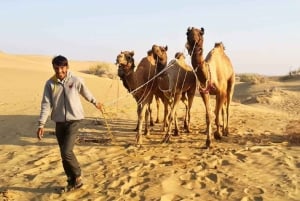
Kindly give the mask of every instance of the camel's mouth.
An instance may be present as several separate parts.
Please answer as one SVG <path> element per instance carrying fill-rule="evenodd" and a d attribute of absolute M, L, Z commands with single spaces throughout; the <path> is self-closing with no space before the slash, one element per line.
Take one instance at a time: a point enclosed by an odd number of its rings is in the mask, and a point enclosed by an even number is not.
<path fill-rule="evenodd" d="M 198 54 L 202 54 L 203 50 L 202 46 L 197 45 L 197 44 L 196 42 L 192 43 L 191 44 L 188 40 L 185 46 L 188 51 L 189 55 L 192 55 L 196 53 Z M 190 45 L 193 44 L 195 45 Z"/>

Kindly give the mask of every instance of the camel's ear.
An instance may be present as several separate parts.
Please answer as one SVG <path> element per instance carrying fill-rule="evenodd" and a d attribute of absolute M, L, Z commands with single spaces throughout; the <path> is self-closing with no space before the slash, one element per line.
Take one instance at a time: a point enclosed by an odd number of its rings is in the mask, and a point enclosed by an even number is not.
<path fill-rule="evenodd" d="M 168 50 L 168 46 L 166 45 L 164 49 L 165 49 L 166 52 Z"/>
<path fill-rule="evenodd" d="M 133 58 L 134 55 L 134 51 L 131 51 L 130 54 Z"/>
<path fill-rule="evenodd" d="M 186 34 L 187 36 L 188 34 L 192 29 L 192 27 L 188 27 Z"/>
<path fill-rule="evenodd" d="M 204 35 L 204 29 L 205 28 L 201 27 L 201 35 Z"/>

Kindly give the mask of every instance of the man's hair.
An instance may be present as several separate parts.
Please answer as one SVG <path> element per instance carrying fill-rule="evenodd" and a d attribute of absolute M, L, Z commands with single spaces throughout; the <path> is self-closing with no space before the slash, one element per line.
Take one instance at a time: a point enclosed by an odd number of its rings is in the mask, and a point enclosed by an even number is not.
<path fill-rule="evenodd" d="M 61 55 L 57 55 L 59 56 L 55 56 L 52 60 L 52 65 L 61 66 L 68 66 L 68 62 L 67 58 Z"/>

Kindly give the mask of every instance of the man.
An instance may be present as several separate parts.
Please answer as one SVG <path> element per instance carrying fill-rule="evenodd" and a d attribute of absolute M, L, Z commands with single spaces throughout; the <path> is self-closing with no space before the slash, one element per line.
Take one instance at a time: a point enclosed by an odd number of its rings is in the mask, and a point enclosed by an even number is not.
<path fill-rule="evenodd" d="M 39 126 L 37 132 L 37 137 L 40 141 L 44 134 L 44 126 L 51 111 L 51 119 L 56 123 L 55 128 L 55 133 L 59 146 L 64 170 L 67 177 L 68 185 L 62 190 L 68 191 L 79 188 L 83 185 L 81 177 L 81 169 L 73 150 L 78 131 L 80 120 L 84 119 L 84 111 L 80 99 L 80 95 L 84 97 L 88 101 L 95 105 L 96 108 L 102 110 L 102 104 L 99 103 L 87 88 L 82 79 L 73 75 L 72 73 L 68 71 L 69 67 L 67 58 L 60 55 L 52 58 L 52 63 L 55 75 L 47 81 L 44 88 L 44 92 L 41 104 L 41 110 L 39 120 Z"/>

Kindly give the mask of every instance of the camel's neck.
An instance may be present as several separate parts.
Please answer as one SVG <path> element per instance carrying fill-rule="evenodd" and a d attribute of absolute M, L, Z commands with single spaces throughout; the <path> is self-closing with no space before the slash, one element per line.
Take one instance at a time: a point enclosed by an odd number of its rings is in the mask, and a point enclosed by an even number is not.
<path fill-rule="evenodd" d="M 157 66 L 156 64 L 157 68 L 157 73 L 162 71 L 166 66 L 166 63 L 164 64 L 160 62 L 157 62 Z"/>
<path fill-rule="evenodd" d="M 155 67 L 151 65 L 151 64 L 145 57 L 139 64 L 137 67 L 136 71 L 130 70 L 132 71 L 128 71 L 124 76 L 124 80 L 125 79 L 131 91 L 135 90 L 133 94 L 132 94 L 135 98 L 136 100 L 140 101 L 146 95 L 146 97 L 151 97 L 151 93 L 153 88 L 154 82 L 155 81 L 151 81 L 152 79 L 155 75 Z"/>
<path fill-rule="evenodd" d="M 137 88 L 136 75 L 137 74 L 133 71 L 130 72 L 123 77 L 125 79 L 126 83 L 129 88 L 129 90 L 130 92 Z"/>
<path fill-rule="evenodd" d="M 125 79 L 127 84 L 130 89 L 130 92 L 134 92 L 132 94 L 133 96 L 138 102 L 141 101 L 144 93 L 144 89 L 140 88 L 142 83 L 141 82 L 140 78 L 143 76 L 141 75 L 135 71 L 131 71 L 131 72 L 125 75 L 124 78 Z"/>
<path fill-rule="evenodd" d="M 206 66 L 204 58 L 202 52 L 201 50 L 201 52 L 197 52 L 193 53 L 192 58 L 192 65 L 196 72 L 197 76 L 199 80 L 199 81 L 205 83 L 208 78 L 208 73 L 207 64 Z"/>

